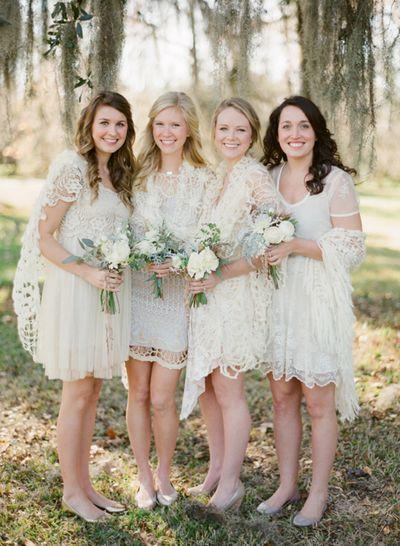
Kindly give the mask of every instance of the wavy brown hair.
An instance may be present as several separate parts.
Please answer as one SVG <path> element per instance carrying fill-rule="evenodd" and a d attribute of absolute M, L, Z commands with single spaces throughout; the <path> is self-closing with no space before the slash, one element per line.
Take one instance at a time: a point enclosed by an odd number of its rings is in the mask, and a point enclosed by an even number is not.
<path fill-rule="evenodd" d="M 268 126 L 263 141 L 263 156 L 260 161 L 268 167 L 272 168 L 278 165 L 283 161 L 287 161 L 287 157 L 280 147 L 278 140 L 278 129 L 281 113 L 286 106 L 294 106 L 298 108 L 303 112 L 310 123 L 315 133 L 316 139 L 313 150 L 312 164 L 309 169 L 309 173 L 312 178 L 305 181 L 305 186 L 312 196 L 323 192 L 324 183 L 323 179 L 331 172 L 332 166 L 338 167 L 350 174 L 355 175 L 356 170 L 343 164 L 337 149 L 337 145 L 332 136 L 332 134 L 327 127 L 326 121 L 316 104 L 306 97 L 300 96 L 292 96 L 287 98 L 276 108 L 270 114 Z"/>
<path fill-rule="evenodd" d="M 100 177 L 99 178 L 98 164 L 95 146 L 92 136 L 92 128 L 97 108 L 104 105 L 114 108 L 120 112 L 126 117 L 127 123 L 127 133 L 125 142 L 116 152 L 112 153 L 108 161 L 107 167 L 108 167 L 112 184 L 124 204 L 131 209 L 132 205 L 132 196 L 134 189 L 134 178 L 136 170 L 136 161 L 132 150 L 135 139 L 135 130 L 132 118 L 130 104 L 123 96 L 115 92 L 105 91 L 97 94 L 82 111 L 78 123 L 75 139 L 75 143 L 77 150 L 81 156 L 85 158 L 88 163 L 88 177 L 89 185 L 92 189 L 94 200 L 98 197 Z"/>
<path fill-rule="evenodd" d="M 259 118 L 254 108 L 247 100 L 237 97 L 232 97 L 224 100 L 218 105 L 213 115 L 211 124 L 212 140 L 214 142 L 217 121 L 219 114 L 224 110 L 231 107 L 235 109 L 246 117 L 250 125 L 252 133 L 252 140 L 249 149 L 260 140 L 260 127 L 261 127 Z"/>
<path fill-rule="evenodd" d="M 206 163 L 203 156 L 199 125 L 199 120 L 194 102 L 185 92 L 168 92 L 158 97 L 151 107 L 148 116 L 148 122 L 144 132 L 141 151 L 138 158 L 139 170 L 137 177 L 138 185 L 145 189 L 145 179 L 160 168 L 161 164 L 161 152 L 154 140 L 153 133 L 153 123 L 158 114 L 163 110 L 170 107 L 175 107 L 180 109 L 188 127 L 188 136 L 183 147 L 183 156 L 193 167 L 204 167 Z"/>

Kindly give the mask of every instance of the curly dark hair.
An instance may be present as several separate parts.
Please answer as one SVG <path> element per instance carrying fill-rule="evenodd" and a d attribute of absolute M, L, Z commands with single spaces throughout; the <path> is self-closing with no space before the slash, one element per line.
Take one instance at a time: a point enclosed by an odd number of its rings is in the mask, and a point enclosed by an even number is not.
<path fill-rule="evenodd" d="M 292 96 L 287 98 L 277 107 L 271 112 L 269 119 L 269 123 L 263 141 L 263 155 L 260 161 L 269 168 L 277 166 L 283 161 L 287 161 L 287 157 L 280 147 L 278 140 L 278 129 L 281 112 L 287 106 L 294 106 L 302 110 L 314 130 L 316 137 L 316 141 L 314 145 L 312 161 L 309 172 L 313 177 L 309 180 L 305 181 L 305 186 L 312 196 L 323 192 L 324 183 L 323 179 L 330 173 L 332 166 L 338 167 L 350 174 L 355 175 L 357 170 L 344 165 L 337 150 L 337 145 L 332 136 L 332 134 L 327 127 L 325 119 L 317 105 L 307 98 L 302 96 Z"/>

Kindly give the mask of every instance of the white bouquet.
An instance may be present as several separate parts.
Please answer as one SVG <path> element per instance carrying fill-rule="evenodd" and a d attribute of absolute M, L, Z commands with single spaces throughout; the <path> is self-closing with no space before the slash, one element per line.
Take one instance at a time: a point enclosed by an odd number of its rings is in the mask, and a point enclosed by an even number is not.
<path fill-rule="evenodd" d="M 95 263 L 102 269 L 117 272 L 121 274 L 128 264 L 131 252 L 130 245 L 130 231 L 128 226 L 121 226 L 115 233 L 107 236 L 101 236 L 96 242 L 87 238 L 79 239 L 79 244 L 85 252 L 82 257 L 72 255 L 65 259 L 62 263 L 70 263 L 74 262 L 83 263 Z M 100 300 L 102 311 L 111 314 L 115 314 L 119 307 L 117 294 L 106 289 L 101 289 L 100 294 Z"/>
<path fill-rule="evenodd" d="M 270 246 L 289 241 L 294 238 L 296 224 L 296 220 L 289 215 L 279 214 L 274 208 L 259 208 L 253 216 L 251 230 L 244 235 L 242 242 L 244 255 L 247 259 L 251 259 L 263 256 Z M 268 275 L 273 281 L 275 289 L 279 288 L 279 266 L 268 264 L 267 271 Z"/>
<path fill-rule="evenodd" d="M 131 268 L 138 271 L 145 268 L 147 264 L 160 264 L 171 258 L 179 251 L 179 241 L 173 236 L 164 223 L 158 226 L 151 226 L 149 230 L 145 232 L 144 237 L 139 240 L 133 238 L 131 243 L 132 251 L 131 255 L 129 259 L 129 264 Z M 163 298 L 163 279 L 158 277 L 156 273 L 152 273 L 149 280 L 153 282 L 154 294 L 156 298 Z"/>
<path fill-rule="evenodd" d="M 216 224 L 209 223 L 201 226 L 200 230 L 195 239 L 194 247 L 189 253 L 182 250 L 178 251 L 172 259 L 172 268 L 178 272 L 184 272 L 191 278 L 199 281 L 214 272 L 218 275 L 221 275 L 220 268 L 227 260 L 218 257 L 218 249 L 221 245 L 220 234 L 220 230 Z M 207 303 L 206 293 L 202 292 L 197 294 L 191 295 L 189 305 L 196 307 Z"/>

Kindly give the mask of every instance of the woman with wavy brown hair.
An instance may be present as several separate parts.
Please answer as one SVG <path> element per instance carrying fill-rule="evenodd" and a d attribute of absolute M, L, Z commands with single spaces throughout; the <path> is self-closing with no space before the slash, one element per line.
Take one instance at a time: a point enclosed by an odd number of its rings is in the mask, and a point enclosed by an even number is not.
<path fill-rule="evenodd" d="M 65 263 L 70 255 L 83 255 L 78 240 L 85 237 L 96 241 L 99 237 L 113 234 L 119 226 L 128 222 L 131 211 L 132 186 L 135 169 L 135 161 L 132 150 L 135 134 L 129 103 L 118 93 L 104 92 L 97 95 L 81 113 L 76 134 L 76 151 L 65 151 L 53 162 L 46 182 L 37 202 L 24 236 L 22 251 L 16 274 L 13 294 L 20 335 L 24 348 L 32 354 L 34 361 L 42 363 L 49 378 L 63 380 L 62 397 L 57 426 L 58 452 L 63 483 L 63 507 L 90 522 L 104 519 L 107 512 L 121 512 L 125 507 L 95 491 L 89 479 L 89 455 L 95 420 L 96 406 L 103 380 L 120 374 L 129 349 L 130 305 L 131 290 L 129 272 L 123 276 L 100 269 L 95 263 Z M 114 315 L 102 313 L 99 299 L 99 288 L 120 293 L 120 312 Z M 45 279 L 42 295 L 39 290 L 39 277 L 44 273 Z M 110 328 L 113 334 L 111 345 L 109 336 Z M 42 269 L 42 257 L 46 263 Z"/>
<path fill-rule="evenodd" d="M 300 447 L 302 431 L 300 403 L 304 396 L 311 420 L 312 440 L 312 482 L 306 502 L 292 522 L 301 527 L 317 524 L 325 511 L 328 494 L 328 481 L 334 459 L 337 441 L 336 407 L 342 419 L 352 420 L 358 412 L 352 365 L 352 346 L 354 315 L 352 311 L 350 269 L 360 264 L 364 256 L 365 247 L 357 197 L 352 176 L 356 172 L 343 164 L 337 151 L 337 146 L 318 107 L 310 100 L 300 95 L 285 99 L 271 114 L 264 141 L 264 155 L 262 162 L 268 167 L 275 182 L 281 206 L 297 220 L 295 237 L 291 241 L 272 246 L 267 255 L 268 264 L 277 265 L 287 258 L 287 271 L 281 287 L 273 293 L 270 320 L 270 346 L 267 367 L 274 403 L 274 429 L 280 474 L 279 488 L 258 507 L 258 511 L 271 515 L 279 514 L 286 503 L 300 499 L 297 487 Z"/>

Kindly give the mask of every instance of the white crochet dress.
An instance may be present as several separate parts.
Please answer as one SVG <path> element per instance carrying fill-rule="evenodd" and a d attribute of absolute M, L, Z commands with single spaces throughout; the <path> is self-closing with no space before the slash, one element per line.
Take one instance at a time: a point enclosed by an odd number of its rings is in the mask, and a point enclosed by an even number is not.
<path fill-rule="evenodd" d="M 24 236 L 22 250 L 15 277 L 13 295 L 20 336 L 25 349 L 31 352 L 35 361 L 43 364 L 47 375 L 50 379 L 77 380 L 91 375 L 97 378 L 110 378 L 121 373 L 121 366 L 128 356 L 129 347 L 130 291 L 130 270 L 124 273 L 125 278 L 119 296 L 120 312 L 114 315 L 102 313 L 99 298 L 99 290 L 81 278 L 43 259 L 40 254 L 38 226 L 39 220 L 45 218 L 44 207 L 56 205 L 60 200 L 72 203 L 62 220 L 56 236 L 59 243 L 73 255 L 82 255 L 83 251 L 78 242 L 79 237 L 95 240 L 100 236 L 110 234 L 121 224 L 128 221 L 130 212 L 115 192 L 100 184 L 98 198 L 93 201 L 92 193 L 86 178 L 86 161 L 74 151 L 66 151 L 56 158 L 50 169 L 48 178 L 35 206 Z M 39 287 L 39 276 L 45 278 L 41 297 Z"/>
<path fill-rule="evenodd" d="M 132 301 L 130 351 L 130 356 L 138 360 L 156 362 L 169 369 L 180 369 L 186 365 L 188 319 L 187 296 L 185 290 L 186 282 L 182 277 L 172 274 L 163 280 L 163 299 L 156 298 L 153 293 L 152 285 L 148 281 L 149 273 L 145 271 L 132 272 Z M 164 221 L 171 233 L 184 242 L 190 242 L 196 235 L 204 190 L 207 184 L 213 184 L 215 177 L 208 168 L 197 168 L 184 161 L 177 175 L 162 173 L 156 173 L 148 178 L 146 186 L 147 190 L 136 194 L 132 223 L 135 232 L 139 236 L 151 227 Z"/>
<path fill-rule="evenodd" d="M 293 255 L 288 257 L 285 283 L 273 295 L 269 324 L 271 342 L 268 357 L 267 372 L 272 372 L 274 379 L 297 379 L 309 387 L 326 385 L 334 382 L 337 386 L 337 403 L 343 418 L 352 418 L 358 409 L 354 386 L 351 352 L 352 332 L 354 319 L 351 307 L 349 267 L 360 263 L 364 256 L 364 234 L 355 231 L 333 228 L 331 219 L 337 217 L 351 217 L 359 212 L 358 200 L 352 177 L 335 166 L 324 180 L 324 189 L 320 194 L 314 195 L 307 194 L 303 199 L 294 204 L 287 203 L 279 191 L 280 178 L 284 164 L 271 170 L 283 208 L 297 220 L 296 236 L 317 241 L 323 251 L 323 262 L 299 255 Z M 347 267 L 345 254 L 351 255 L 351 265 Z M 332 257 L 339 258 L 333 266 Z M 341 306 L 339 298 L 345 301 Z"/>
<path fill-rule="evenodd" d="M 193 411 L 199 396 L 205 391 L 205 378 L 218 366 L 222 373 L 234 379 L 240 373 L 257 367 L 265 360 L 266 346 L 266 310 L 270 296 L 271 288 L 264 275 L 253 272 L 246 275 L 223 281 L 207 294 L 208 303 L 197 308 L 191 308 L 190 321 L 188 360 L 184 393 L 180 418 L 185 418 Z M 276 191 L 272 180 L 266 168 L 250 157 L 245 157 L 234 166 L 229 176 L 229 182 L 224 193 L 220 195 L 227 168 L 223 165 L 218 174 L 219 184 L 213 192 L 205 195 L 205 201 L 210 206 L 205 210 L 202 220 L 215 223 L 220 227 L 222 241 L 229 244 L 231 251 L 230 259 L 240 258 L 242 253 L 240 242 L 244 233 L 249 226 L 251 212 L 258 206 L 266 204 L 276 207 Z"/>

